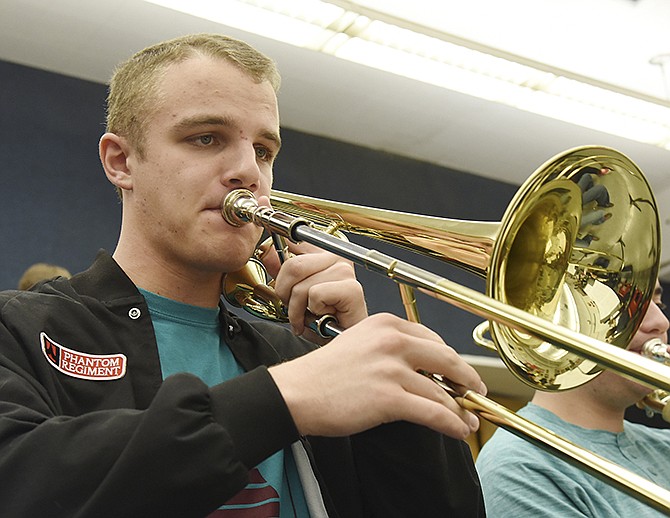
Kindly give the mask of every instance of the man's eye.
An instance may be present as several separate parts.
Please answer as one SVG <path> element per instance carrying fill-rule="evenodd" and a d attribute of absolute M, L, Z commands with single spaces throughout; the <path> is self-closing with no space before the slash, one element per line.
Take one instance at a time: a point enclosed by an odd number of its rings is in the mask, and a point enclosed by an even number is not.
<path fill-rule="evenodd" d="M 272 159 L 272 155 L 270 151 L 266 148 L 262 146 L 258 146 L 257 148 L 256 146 L 256 154 L 258 158 L 264 161 L 268 161 Z"/>
<path fill-rule="evenodd" d="M 655 301 L 656 305 L 663 311 L 664 311 L 667 309 L 667 305 L 661 301 Z"/>
<path fill-rule="evenodd" d="M 187 141 L 197 146 L 203 147 L 207 147 L 211 146 L 215 143 L 215 139 L 214 135 L 210 134 L 204 134 L 206 135 L 201 135 L 189 137 Z"/>

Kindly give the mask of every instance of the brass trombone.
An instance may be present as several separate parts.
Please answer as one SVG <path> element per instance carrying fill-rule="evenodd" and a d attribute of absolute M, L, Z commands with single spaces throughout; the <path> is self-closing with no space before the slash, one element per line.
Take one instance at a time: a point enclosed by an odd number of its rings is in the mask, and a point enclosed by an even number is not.
<path fill-rule="evenodd" d="M 393 257 L 387 260 L 395 265 L 391 273 L 385 264 L 370 259 L 380 252 L 361 250 L 362 258 L 350 257 L 353 261 L 384 274 L 402 284 L 411 285 L 425 293 L 492 320 L 489 328 L 498 353 L 514 375 L 535 389 L 555 391 L 572 388 L 593 379 L 604 366 L 652 387 L 669 388 L 668 370 L 625 350 L 645 312 L 629 310 L 646 308 L 654 288 L 660 257 L 660 227 L 655 200 L 643 173 L 626 156 L 609 148 L 590 146 L 569 150 L 547 161 L 520 187 L 499 223 L 462 221 L 371 208 L 272 191 L 272 207 L 288 214 L 300 216 L 328 232 L 337 231 L 370 237 L 445 261 L 486 278 L 488 297 L 434 275 L 416 280 L 411 264 L 404 272 Z M 596 185 L 607 190 L 611 207 L 603 208 L 587 198 L 579 185 L 586 174 L 595 176 Z M 598 215 L 612 215 L 601 222 L 593 218 Z M 619 347 L 602 347 L 604 341 Z"/>
<path fill-rule="evenodd" d="M 306 241 L 383 274 L 399 283 L 489 319 L 491 336 L 508 368 L 522 381 L 539 390 L 564 390 L 583 384 L 607 368 L 649 386 L 670 391 L 670 372 L 666 366 L 625 350 L 640 323 L 651 297 L 658 272 L 660 248 L 660 228 L 655 200 L 643 174 L 627 157 L 609 148 L 590 146 L 570 150 L 547 161 L 523 184 L 508 207 L 500 223 L 464 222 L 350 205 L 274 191 L 271 199 L 274 208 L 259 207 L 249 191 L 231 191 L 222 204 L 222 216 L 233 225 L 253 223 L 294 241 Z M 456 398 L 463 406 L 525 438 L 658 509 L 670 513 L 669 492 L 529 422 L 480 395 L 469 392 Z M 441 259 L 486 277 L 488 296 L 376 251 L 331 236 L 332 230 L 365 235 Z M 226 297 L 233 300 L 256 299 L 255 287 Z M 596 186 L 609 197 L 606 204 L 586 194 L 589 188 Z M 451 390 L 437 374 L 431 377 L 447 390 Z"/>

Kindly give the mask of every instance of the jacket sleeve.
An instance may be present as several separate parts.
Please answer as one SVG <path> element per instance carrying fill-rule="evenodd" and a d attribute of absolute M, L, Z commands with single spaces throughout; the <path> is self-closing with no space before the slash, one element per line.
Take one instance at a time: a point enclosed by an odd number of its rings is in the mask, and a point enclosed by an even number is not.
<path fill-rule="evenodd" d="M 296 439 L 297 433 L 287 408 L 266 369 L 261 367 L 238 378 L 210 389 L 198 378 L 185 374 L 172 376 L 165 380 L 146 409 L 118 408 L 102 409 L 73 416 L 57 413 L 50 392 L 31 376 L 27 359 L 16 362 L 18 345 L 6 328 L 0 328 L 0 347 L 3 353 L 0 357 L 0 516 L 96 517 L 119 516 L 203 517 L 215 509 L 245 486 L 249 467 Z M 245 408 L 245 413 L 227 411 L 233 408 Z"/>

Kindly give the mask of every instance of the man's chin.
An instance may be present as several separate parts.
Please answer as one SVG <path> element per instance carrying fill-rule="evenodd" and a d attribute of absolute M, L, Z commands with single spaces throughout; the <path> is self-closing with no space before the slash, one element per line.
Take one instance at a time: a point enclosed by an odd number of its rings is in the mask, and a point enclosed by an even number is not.
<path fill-rule="evenodd" d="M 632 399 L 636 402 L 640 401 L 653 392 L 654 390 L 649 387 L 633 381 L 630 381 L 630 386 L 632 394 Z"/>

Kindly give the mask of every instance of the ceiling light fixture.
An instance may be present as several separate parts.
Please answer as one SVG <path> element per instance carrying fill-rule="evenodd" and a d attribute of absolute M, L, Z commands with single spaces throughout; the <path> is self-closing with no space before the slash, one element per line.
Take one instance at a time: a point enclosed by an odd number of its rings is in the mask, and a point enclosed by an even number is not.
<path fill-rule="evenodd" d="M 452 36 L 363 7 L 351 1 L 287 0 L 146 0 L 146 1 L 289 44 L 320 52 L 412 79 L 556 119 L 670 150 L 670 102 L 628 91 L 526 60 L 462 41 Z"/>

